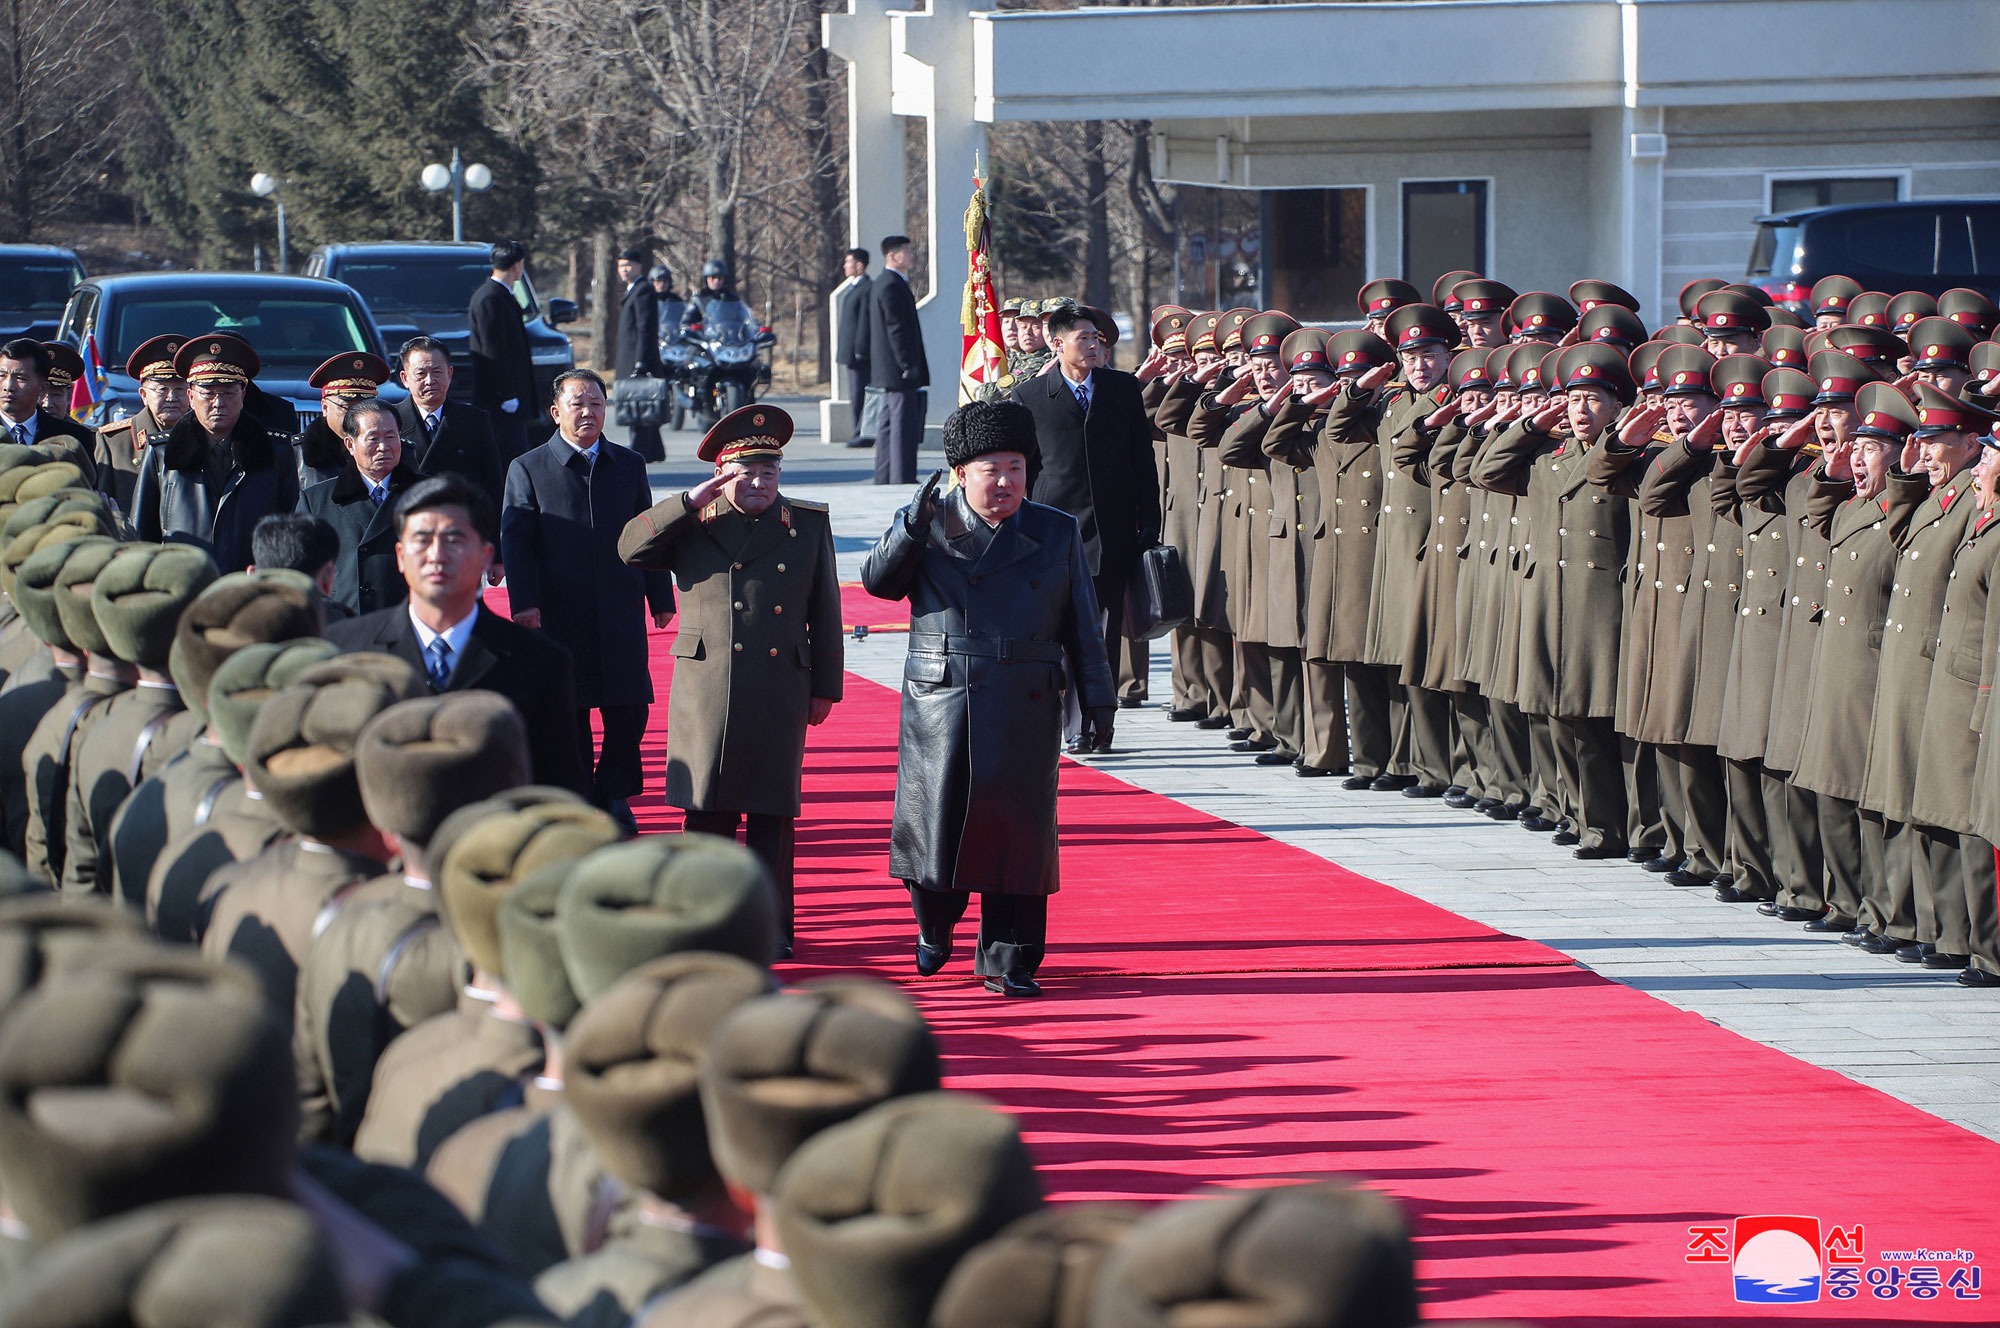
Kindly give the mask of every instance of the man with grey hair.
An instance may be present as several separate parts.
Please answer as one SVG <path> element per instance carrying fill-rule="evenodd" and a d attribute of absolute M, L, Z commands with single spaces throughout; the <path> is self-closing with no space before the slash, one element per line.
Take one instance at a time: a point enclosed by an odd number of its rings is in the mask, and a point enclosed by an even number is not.
<path fill-rule="evenodd" d="M 340 431 L 347 455 L 337 475 L 306 488 L 299 498 L 297 512 L 327 521 L 339 539 L 330 598 L 354 614 L 368 613 L 402 603 L 408 597 L 407 585 L 395 562 L 394 500 L 424 477 L 405 459 L 399 420 L 393 407 L 379 398 L 368 398 L 348 406 Z"/>

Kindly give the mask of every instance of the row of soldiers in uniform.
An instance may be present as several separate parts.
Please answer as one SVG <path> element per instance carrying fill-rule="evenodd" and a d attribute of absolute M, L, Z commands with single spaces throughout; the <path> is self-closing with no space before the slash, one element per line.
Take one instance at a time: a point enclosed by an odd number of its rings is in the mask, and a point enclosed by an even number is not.
<path fill-rule="evenodd" d="M 770 873 L 750 850 L 705 834 L 635 837 L 570 791 L 532 784 L 527 725 L 511 701 L 489 690 L 432 693 L 408 660 L 325 641 L 325 600 L 309 577 L 269 568 L 223 575 L 200 548 L 119 540 L 107 501 L 39 448 L 0 450 L 0 585 L 6 592 L 0 732 L 33 731 L 24 779 L 9 786 L 37 810 L 45 843 L 96 855 L 98 869 L 55 887 L 0 853 L 0 1323 L 39 1327 L 386 1323 L 401 1328 L 525 1324 L 908 1328 L 1140 1327 L 1198 1313 L 1242 1322 L 1408 1326 L 1418 1319 L 1410 1247 L 1396 1206 L 1370 1193 L 1320 1185 L 1255 1189 L 1144 1210 L 1106 1203 L 1047 1207 L 1014 1120 L 977 1097 L 943 1090 L 940 1051 L 922 1016 L 892 984 L 834 977 L 783 988 L 770 971 L 781 919 Z M 54 816 L 76 817 L 86 833 L 51 838 Z"/>
<path fill-rule="evenodd" d="M 1234 749 L 1308 777 L 1346 774 L 1343 786 L 1438 798 L 1573 845 L 1577 858 L 1628 858 L 1667 879 L 1915 965 L 1958 972 L 1962 986 L 2000 987 L 1994 841 L 2000 840 L 2000 726 L 1984 722 L 2000 644 L 2000 613 L 1987 614 L 2000 457 L 1991 390 L 2000 374 L 1999 311 L 1976 291 L 1888 296 L 1835 276 L 1814 286 L 1811 327 L 1754 288 L 1701 280 L 1682 291 L 1678 320 L 1648 335 L 1635 298 L 1606 281 L 1579 281 L 1564 300 L 1459 271 L 1439 280 L 1428 303 L 1404 281 L 1372 280 L 1358 294 L 1366 327 L 1330 334 L 1277 312 L 1158 310 L 1144 378 L 1158 436 L 1167 538 L 1193 569 L 1198 618 L 1173 638 L 1174 719 L 1228 732 Z"/>

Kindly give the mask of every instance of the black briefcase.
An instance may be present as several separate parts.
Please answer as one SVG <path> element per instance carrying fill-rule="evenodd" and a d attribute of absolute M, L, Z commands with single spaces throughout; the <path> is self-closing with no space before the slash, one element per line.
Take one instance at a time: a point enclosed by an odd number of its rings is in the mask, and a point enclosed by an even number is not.
<path fill-rule="evenodd" d="M 657 427 L 665 421 L 668 380 L 648 375 L 619 377 L 614 384 L 612 395 L 613 418 L 619 425 L 629 427 Z"/>
<path fill-rule="evenodd" d="M 1130 639 L 1155 640 L 1194 619 L 1194 592 L 1189 574 L 1177 548 L 1168 544 L 1159 544 L 1141 552 L 1126 593 L 1124 632 Z"/>

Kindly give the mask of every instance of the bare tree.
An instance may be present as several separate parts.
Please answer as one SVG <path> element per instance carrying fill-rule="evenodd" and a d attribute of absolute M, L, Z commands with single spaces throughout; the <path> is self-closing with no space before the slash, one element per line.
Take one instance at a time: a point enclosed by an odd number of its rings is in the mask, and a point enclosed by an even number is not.
<path fill-rule="evenodd" d="M 123 142 L 131 99 L 126 85 L 114 75 L 128 61 L 124 8 L 94 0 L 0 0 L 0 241 L 28 241 L 52 214 L 73 204 L 100 187 L 104 172 Z"/>

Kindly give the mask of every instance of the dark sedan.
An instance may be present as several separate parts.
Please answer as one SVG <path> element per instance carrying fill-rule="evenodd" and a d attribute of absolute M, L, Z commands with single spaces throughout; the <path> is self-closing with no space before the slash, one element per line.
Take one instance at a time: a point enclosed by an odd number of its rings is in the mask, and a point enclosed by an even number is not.
<path fill-rule="evenodd" d="M 36 244 L 0 244 L 0 341 L 26 335 L 44 341 L 52 338 L 72 290 L 84 278 L 84 270 L 76 255 L 68 249 Z"/>
<path fill-rule="evenodd" d="M 155 335 L 227 331 L 249 342 L 263 361 L 258 386 L 294 405 L 300 430 L 319 415 L 320 393 L 306 382 L 318 365 L 337 353 L 359 350 L 387 357 L 381 336 L 366 304 L 353 290 L 334 280 L 269 273 L 217 272 L 158 272 L 90 277 L 75 289 L 63 314 L 58 338 L 79 348 L 87 361 L 102 364 L 95 423 L 109 423 L 138 409 L 137 383 L 123 371 L 132 350 Z M 393 382 L 382 389 L 384 398 L 396 400 L 408 395 Z"/>

